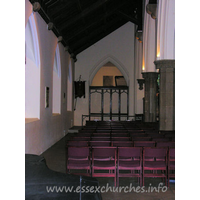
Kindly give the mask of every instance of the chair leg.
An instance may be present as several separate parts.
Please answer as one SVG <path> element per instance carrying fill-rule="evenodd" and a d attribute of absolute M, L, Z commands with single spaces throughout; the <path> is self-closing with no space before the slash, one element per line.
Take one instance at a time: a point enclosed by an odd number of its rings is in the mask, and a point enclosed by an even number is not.
<path fill-rule="evenodd" d="M 116 188 L 116 178 L 117 180 L 116 174 L 116 170 L 114 170 L 115 175 L 114 178 L 114 182 Z"/>
<path fill-rule="evenodd" d="M 119 186 L 119 170 L 117 170 L 117 186 Z"/>

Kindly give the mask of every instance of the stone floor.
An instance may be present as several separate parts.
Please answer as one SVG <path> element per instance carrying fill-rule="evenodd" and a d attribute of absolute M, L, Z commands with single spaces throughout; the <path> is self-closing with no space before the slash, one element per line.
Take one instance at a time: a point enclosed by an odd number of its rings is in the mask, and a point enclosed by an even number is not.
<path fill-rule="evenodd" d="M 104 190 L 103 188 L 102 199 L 105 200 L 133 200 L 131 199 L 138 200 L 174 200 L 175 198 L 175 184 L 170 182 L 170 186 L 171 187 L 167 188 L 161 183 L 161 179 L 157 178 L 146 178 L 145 181 L 145 187 L 143 188 L 137 188 L 138 186 L 137 180 L 134 178 L 120 178 L 120 184 L 117 192 L 117 188 L 114 188 L 113 182 L 113 178 L 97 178 L 100 186 L 105 188 Z M 66 162 L 65 149 L 66 139 L 67 141 L 70 137 L 70 136 L 75 134 L 77 133 L 68 133 L 64 138 L 59 141 L 42 154 L 46 160 L 46 162 L 49 168 L 55 171 L 66 173 Z M 159 188 L 158 187 L 159 183 L 161 187 Z"/>

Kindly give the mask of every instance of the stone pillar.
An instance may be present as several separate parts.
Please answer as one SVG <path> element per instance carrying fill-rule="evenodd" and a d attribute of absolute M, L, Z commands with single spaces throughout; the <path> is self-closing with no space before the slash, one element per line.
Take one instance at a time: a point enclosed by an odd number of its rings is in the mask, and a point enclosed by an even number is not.
<path fill-rule="evenodd" d="M 159 130 L 163 131 L 174 130 L 175 130 L 175 60 L 158 60 L 154 62 L 156 66 L 157 69 L 159 69 L 160 77 L 160 109 L 159 114 L 160 112 L 159 119 Z"/>
<path fill-rule="evenodd" d="M 144 121 L 147 122 L 156 122 L 156 117 L 157 97 L 156 99 L 157 83 L 158 73 L 156 72 L 146 72 L 142 73 L 143 77 L 145 80 L 145 102 Z"/>

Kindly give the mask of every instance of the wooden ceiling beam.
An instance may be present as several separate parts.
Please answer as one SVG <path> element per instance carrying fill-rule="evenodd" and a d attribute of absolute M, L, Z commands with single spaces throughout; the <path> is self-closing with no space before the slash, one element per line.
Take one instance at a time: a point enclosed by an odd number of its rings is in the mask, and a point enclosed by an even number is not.
<path fill-rule="evenodd" d="M 58 19 L 60 15 L 64 12 L 66 12 L 66 9 L 70 7 L 70 5 L 71 5 L 75 2 L 73 1 L 69 0 L 71 1 L 64 1 L 60 3 L 60 5 L 55 8 L 53 8 L 49 9 L 49 11 L 51 15 L 53 18 L 57 18 L 58 16 Z"/>
<path fill-rule="evenodd" d="M 98 15 L 93 18 L 92 17 L 92 22 L 91 22 L 83 28 L 78 31 L 76 31 L 75 35 L 73 32 L 73 36 L 68 37 L 67 33 L 68 35 L 67 31 L 62 30 L 64 31 L 62 31 L 63 35 L 66 35 L 66 40 L 68 41 L 73 40 L 73 38 L 79 35 L 85 31 L 85 30 L 90 28 L 96 24 L 103 20 L 105 20 L 104 16 L 105 14 L 103 13 L 100 15 Z M 125 5 L 125 1 L 123 1 L 121 2 L 111 9 L 110 9 L 107 11 L 106 16 L 107 18 L 117 11 L 121 6 Z M 106 22 L 107 24 L 107 19 Z"/>
<path fill-rule="evenodd" d="M 138 25 L 138 20 L 127 14 L 119 10 L 116 12 L 118 14 L 129 21 L 137 25 Z"/>
<path fill-rule="evenodd" d="M 106 2 L 111 0 L 99 0 L 97 1 L 87 8 L 85 9 L 79 14 L 75 16 L 74 16 L 68 20 L 66 21 L 67 20 L 62 20 L 62 22 L 58 23 L 59 29 L 62 31 L 67 28 L 71 25 L 75 23 L 83 17 L 87 16 L 88 15 L 92 12 L 94 11 L 103 5 Z"/>

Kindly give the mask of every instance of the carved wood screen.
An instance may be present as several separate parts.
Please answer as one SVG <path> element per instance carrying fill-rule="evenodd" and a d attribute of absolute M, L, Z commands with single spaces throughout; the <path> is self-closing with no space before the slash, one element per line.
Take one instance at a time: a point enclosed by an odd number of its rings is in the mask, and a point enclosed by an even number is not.
<path fill-rule="evenodd" d="M 91 117 L 100 117 L 101 121 L 114 120 L 118 120 L 119 122 L 122 118 L 128 120 L 129 114 L 129 88 L 126 86 L 111 87 L 99 86 L 90 86 L 89 89 L 89 122 L 91 119 Z"/>

